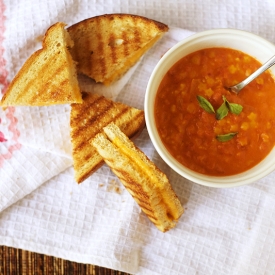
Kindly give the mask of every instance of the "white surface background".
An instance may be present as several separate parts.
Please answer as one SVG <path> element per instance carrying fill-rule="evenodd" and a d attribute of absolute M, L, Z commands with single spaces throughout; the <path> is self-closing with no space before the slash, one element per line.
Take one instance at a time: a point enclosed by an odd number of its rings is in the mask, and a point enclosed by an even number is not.
<path fill-rule="evenodd" d="M 252 185 L 229 189 L 214 189 L 201 186 L 181 178 L 169 169 L 158 156 L 149 139 L 146 129 L 136 141 L 137 145 L 166 173 L 186 210 L 176 228 L 164 234 L 158 231 L 139 209 L 131 197 L 105 165 L 80 186 L 74 182 L 72 164 L 68 139 L 68 122 L 69 106 L 55 107 L 45 108 L 16 108 L 15 115 L 18 120 L 17 127 L 20 133 L 19 140 L 23 146 L 14 152 L 12 158 L 4 162 L 0 170 L 0 244 L 16 247 L 51 255 L 79 262 L 94 264 L 137 274 L 275 274 L 275 240 L 275 172 Z M 4 56 L 8 73 L 8 80 L 11 80 L 28 56 L 40 46 L 39 38 L 50 25 L 58 21 L 63 21 L 70 25 L 86 18 L 106 13 L 124 12 L 142 15 L 168 24 L 172 29 L 141 61 L 130 80 L 118 95 L 118 100 L 139 108 L 143 108 L 144 93 L 151 71 L 163 53 L 178 41 L 195 31 L 217 28 L 236 28 L 253 32 L 275 43 L 275 5 L 273 0 L 216 1 L 204 0 L 172 1 L 163 0 L 157 1 L 87 1 L 42 1 L 4 0 L 5 10 Z M 1 110 L 0 115 L 2 121 L 0 130 L 4 132 L 9 139 L 8 143 L 0 143 L 0 154 L 6 151 L 12 136 L 8 130 L 8 121 L 7 114 Z M 121 193 L 114 192 L 113 185 L 119 186 Z"/>

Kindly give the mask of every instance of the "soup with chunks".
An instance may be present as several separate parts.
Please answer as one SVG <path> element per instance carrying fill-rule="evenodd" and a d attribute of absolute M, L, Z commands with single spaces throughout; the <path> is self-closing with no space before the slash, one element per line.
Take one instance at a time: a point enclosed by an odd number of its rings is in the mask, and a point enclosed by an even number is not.
<path fill-rule="evenodd" d="M 238 95 L 228 91 L 225 87 L 231 86 L 241 81 L 262 65 L 252 57 L 242 52 L 227 48 L 207 48 L 190 54 L 183 58 L 170 68 L 164 77 L 158 89 L 154 108 L 155 120 L 158 132 L 163 143 L 172 156 L 183 165 L 193 170 L 203 174 L 218 176 L 234 175 L 248 170 L 263 160 L 272 149 L 275 142 L 275 82 L 269 70 L 262 74 L 245 87 Z"/>

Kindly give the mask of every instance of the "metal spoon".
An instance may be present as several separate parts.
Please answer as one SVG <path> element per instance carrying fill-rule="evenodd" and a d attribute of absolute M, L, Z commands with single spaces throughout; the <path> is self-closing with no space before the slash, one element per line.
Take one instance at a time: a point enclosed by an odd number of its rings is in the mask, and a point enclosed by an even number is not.
<path fill-rule="evenodd" d="M 238 94 L 241 90 L 242 89 L 254 79 L 262 73 L 268 69 L 275 64 L 275 56 L 274 56 L 271 58 L 258 69 L 248 77 L 239 83 L 235 85 L 230 87 L 226 87 L 226 89 L 235 93 Z"/>

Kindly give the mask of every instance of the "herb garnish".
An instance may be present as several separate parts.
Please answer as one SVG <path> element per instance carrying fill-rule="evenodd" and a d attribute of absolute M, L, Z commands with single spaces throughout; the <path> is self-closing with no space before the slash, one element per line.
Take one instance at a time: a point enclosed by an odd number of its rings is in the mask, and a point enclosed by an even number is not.
<path fill-rule="evenodd" d="M 202 96 L 198 95 L 197 98 L 198 101 L 200 106 L 207 112 L 210 113 L 215 113 L 215 111 L 212 105 L 207 99 Z"/>
<path fill-rule="evenodd" d="M 216 138 L 218 141 L 225 142 L 231 140 L 236 134 L 237 136 L 237 132 L 233 133 L 230 133 L 222 135 L 217 135 Z"/>
<path fill-rule="evenodd" d="M 220 120 L 227 116 L 229 109 L 227 106 L 226 102 L 227 103 L 224 99 L 224 102 L 223 103 L 217 110 L 216 115 L 216 119 L 219 120 Z"/>
<path fill-rule="evenodd" d="M 228 103 L 228 107 L 231 113 L 238 115 L 242 112 L 243 107 L 239 104 L 233 103 Z"/>
<path fill-rule="evenodd" d="M 222 105 L 218 108 L 216 112 L 215 111 L 212 105 L 207 99 L 202 96 L 198 95 L 197 98 L 199 104 L 206 112 L 215 114 L 217 120 L 221 120 L 222 119 L 228 115 L 229 111 L 233 114 L 238 115 L 242 112 L 243 108 L 243 106 L 239 104 L 234 103 L 230 103 L 226 98 L 227 97 L 223 96 L 222 95 L 223 101 Z M 223 142 L 231 140 L 236 134 L 237 136 L 237 132 L 233 132 L 235 133 L 229 133 L 222 135 L 217 135 L 216 138 L 219 141 Z"/>
<path fill-rule="evenodd" d="M 227 100 L 225 96 L 223 96 L 223 103 L 218 109 L 216 114 L 216 118 L 219 120 L 223 119 L 227 115 L 229 111 L 234 114 L 239 115 L 241 112 L 243 108 L 240 104 L 232 103 L 231 103 Z"/>

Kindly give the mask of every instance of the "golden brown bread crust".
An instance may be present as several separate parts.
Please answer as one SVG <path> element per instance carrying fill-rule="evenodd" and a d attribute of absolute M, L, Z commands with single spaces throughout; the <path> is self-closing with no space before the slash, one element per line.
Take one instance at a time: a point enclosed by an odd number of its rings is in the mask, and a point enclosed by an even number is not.
<path fill-rule="evenodd" d="M 128 139 L 115 125 L 111 123 L 103 129 L 105 134 L 102 133 L 98 134 L 91 142 L 113 171 L 118 177 L 150 220 L 154 223 L 157 228 L 163 232 L 167 231 L 175 226 L 178 220 L 184 211 L 179 200 L 172 188 L 165 174 L 156 167 L 153 162 L 149 160 L 147 156 Z"/>
<path fill-rule="evenodd" d="M 73 46 L 73 42 L 64 28 L 66 23 L 58 22 L 50 27 L 46 33 L 42 45 L 42 49 L 38 50 L 29 57 L 10 84 L 6 92 L 1 101 L 1 106 L 14 106 L 18 105 L 39 106 L 57 104 L 78 103 L 82 102 L 81 93 L 78 84 L 76 71 L 74 62 L 67 48 Z"/>
<path fill-rule="evenodd" d="M 99 168 L 104 162 L 102 158 L 95 149 L 89 142 L 97 133 L 102 132 L 102 128 L 111 122 L 114 121 L 127 136 L 133 137 L 145 127 L 144 111 L 133 108 L 121 103 L 115 102 L 102 96 L 95 94 L 83 93 L 83 104 L 72 104 L 71 107 L 70 123 L 71 131 L 71 138 L 73 150 L 73 159 L 76 182 L 81 183 Z"/>
<path fill-rule="evenodd" d="M 75 47 L 71 49 L 72 56 L 78 63 L 78 71 L 92 78 L 97 82 L 101 82 L 108 85 L 125 73 L 131 66 L 135 64 L 146 51 L 153 46 L 156 41 L 160 39 L 163 34 L 168 31 L 168 26 L 164 24 L 141 16 L 128 14 L 106 14 L 87 19 L 75 24 L 68 28 L 68 32 L 74 41 Z"/>

